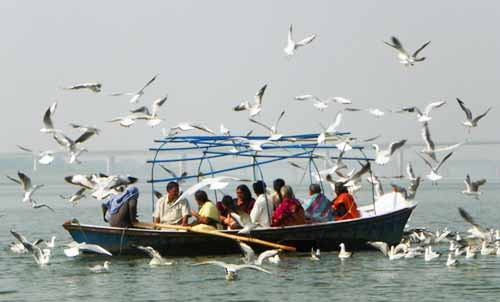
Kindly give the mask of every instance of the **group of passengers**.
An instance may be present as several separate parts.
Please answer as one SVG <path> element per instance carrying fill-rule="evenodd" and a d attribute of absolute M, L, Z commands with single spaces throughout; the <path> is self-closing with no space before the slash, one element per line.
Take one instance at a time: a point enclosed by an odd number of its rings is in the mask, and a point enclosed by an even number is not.
<path fill-rule="evenodd" d="M 341 184 L 336 184 L 336 197 L 332 202 L 322 193 L 320 184 L 310 184 L 309 189 L 309 199 L 302 203 L 295 197 L 292 187 L 285 184 L 284 179 L 276 179 L 273 183 L 274 192 L 270 193 L 263 181 L 257 181 L 253 183 L 252 188 L 256 198 L 254 199 L 250 190 L 247 185 L 242 184 L 236 187 L 236 198 L 226 195 L 218 202 L 214 203 L 210 201 L 206 192 L 202 190 L 195 191 L 194 198 L 199 208 L 198 211 L 191 210 L 188 200 L 180 197 L 180 190 L 177 182 L 168 182 L 166 189 L 166 194 L 157 201 L 153 216 L 154 223 L 188 226 L 192 224 L 193 228 L 209 230 L 218 229 L 239 229 L 249 224 L 253 224 L 263 227 L 289 226 L 351 219 L 360 217 L 354 198 L 348 192 L 346 187 Z M 122 227 L 132 226 L 137 220 L 136 211 L 138 192 L 133 186 L 120 195 L 107 201 L 103 206 L 104 219 L 113 226 Z M 195 221 L 189 225 L 188 217 L 193 217 Z"/>

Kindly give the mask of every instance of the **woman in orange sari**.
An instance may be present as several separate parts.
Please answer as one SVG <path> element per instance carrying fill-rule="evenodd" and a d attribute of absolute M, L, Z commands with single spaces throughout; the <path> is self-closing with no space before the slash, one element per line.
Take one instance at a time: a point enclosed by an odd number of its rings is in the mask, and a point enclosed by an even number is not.
<path fill-rule="evenodd" d="M 335 221 L 346 220 L 350 219 L 359 218 L 360 216 L 357 206 L 352 195 L 348 193 L 347 189 L 343 183 L 337 183 L 335 187 L 336 187 L 336 192 L 337 196 L 333 202 L 332 206 L 334 213 L 335 217 Z"/>

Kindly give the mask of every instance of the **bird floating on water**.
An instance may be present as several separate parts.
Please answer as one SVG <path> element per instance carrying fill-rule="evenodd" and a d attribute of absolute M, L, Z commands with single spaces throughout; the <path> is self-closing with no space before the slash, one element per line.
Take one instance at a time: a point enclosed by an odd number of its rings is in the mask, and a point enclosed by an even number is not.
<path fill-rule="evenodd" d="M 92 267 L 89 267 L 89 270 L 94 273 L 105 273 L 110 271 L 110 267 L 109 267 L 111 263 L 110 261 L 104 261 L 103 265 L 96 265 Z"/>
<path fill-rule="evenodd" d="M 174 263 L 170 261 L 168 261 L 162 257 L 160 253 L 151 247 L 149 246 L 137 246 L 137 248 L 143 251 L 149 255 L 152 259 L 149 263 L 150 266 L 158 266 L 171 265 Z"/>
<path fill-rule="evenodd" d="M 246 269 L 250 269 L 262 272 L 269 274 L 271 274 L 271 272 L 260 267 L 260 266 L 249 264 L 235 265 L 237 264 L 228 264 L 224 262 L 220 261 L 204 261 L 206 262 L 202 262 L 194 264 L 194 266 L 205 265 L 215 265 L 224 268 L 224 270 L 226 274 L 226 280 L 231 281 L 236 280 L 238 276 L 237 273 L 239 270 Z"/>

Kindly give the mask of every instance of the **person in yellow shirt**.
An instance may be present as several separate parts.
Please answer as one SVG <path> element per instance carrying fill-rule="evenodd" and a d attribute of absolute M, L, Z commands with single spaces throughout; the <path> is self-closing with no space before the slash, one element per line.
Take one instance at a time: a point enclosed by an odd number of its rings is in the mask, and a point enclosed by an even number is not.
<path fill-rule="evenodd" d="M 192 229 L 208 230 L 212 230 L 221 229 L 219 214 L 217 207 L 209 200 L 206 192 L 202 190 L 197 190 L 194 195 L 199 208 L 198 212 L 192 210 L 191 213 L 196 220 L 195 224 Z"/>

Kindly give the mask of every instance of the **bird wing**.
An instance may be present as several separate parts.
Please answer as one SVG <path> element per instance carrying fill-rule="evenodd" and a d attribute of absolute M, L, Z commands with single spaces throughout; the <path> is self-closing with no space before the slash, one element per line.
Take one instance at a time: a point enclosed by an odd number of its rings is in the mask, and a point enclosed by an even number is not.
<path fill-rule="evenodd" d="M 78 245 L 79 250 L 93 252 L 93 253 L 104 254 L 110 256 L 112 256 L 112 254 L 108 251 L 100 246 L 99 245 L 82 243 Z"/>
<path fill-rule="evenodd" d="M 166 101 L 168 97 L 168 95 L 166 95 L 162 98 L 158 99 L 153 102 L 152 107 L 152 116 L 156 116 L 158 113 L 160 108 Z"/>
<path fill-rule="evenodd" d="M 142 113 L 148 116 L 151 116 L 151 114 L 149 110 L 146 106 L 142 106 L 136 109 L 130 110 L 131 113 Z"/>
<path fill-rule="evenodd" d="M 418 153 L 416 153 L 424 162 L 431 170 L 434 170 L 434 168 L 430 162 L 424 157 Z M 436 170 L 437 172 L 437 169 Z"/>
<path fill-rule="evenodd" d="M 292 33 L 293 27 L 292 29 L 292 24 L 290 24 L 288 33 L 287 37 L 287 41 L 288 45 L 293 44 L 291 45 L 295 44 L 293 40 Z"/>
<path fill-rule="evenodd" d="M 405 51 L 400 41 L 394 36 L 392 36 L 391 39 L 392 44 L 384 41 L 384 45 L 385 44 L 393 48 L 394 48 L 400 52 L 407 54 L 406 49 Z"/>
<path fill-rule="evenodd" d="M 279 254 L 280 251 L 275 249 L 271 250 L 267 250 L 258 255 L 257 261 L 258 263 L 262 263 L 265 259 L 272 257 Z"/>
<path fill-rule="evenodd" d="M 278 125 L 280 121 L 284 115 L 285 114 L 285 110 L 283 110 L 280 114 L 276 121 L 276 124 L 275 122 L 274 126 L 277 131 Z"/>
<path fill-rule="evenodd" d="M 241 111 L 246 110 L 249 106 L 248 101 L 243 101 L 245 102 L 242 102 L 234 107 L 233 108 L 234 111 Z"/>
<path fill-rule="evenodd" d="M 357 162 L 361 164 L 361 168 L 352 175 L 349 179 L 350 180 L 354 180 L 358 179 L 364 174 L 370 171 L 370 168 L 371 166 L 369 161 L 366 161 L 366 164 L 363 165 L 361 162 Z"/>
<path fill-rule="evenodd" d="M 435 169 L 435 171 L 438 171 L 440 168 L 444 163 L 453 153 L 454 152 L 452 152 L 448 153 L 444 158 L 443 157 Z"/>
<path fill-rule="evenodd" d="M 202 262 L 201 262 L 193 264 L 193 266 L 205 265 L 209 264 L 210 265 L 215 265 L 226 269 L 227 265 L 228 266 L 225 262 L 219 261 L 204 261 Z"/>
<path fill-rule="evenodd" d="M 149 255 L 150 257 L 155 258 L 155 255 L 159 252 L 156 252 L 153 248 L 149 246 L 145 247 L 146 246 L 142 246 L 138 245 L 140 246 L 135 246 L 139 249 L 143 251 Z"/>
<path fill-rule="evenodd" d="M 307 37 L 297 42 L 296 43 L 297 46 L 304 46 L 310 43 L 316 38 L 316 34 L 314 34 L 312 35 Z"/>
<path fill-rule="evenodd" d="M 141 92 L 146 88 L 153 83 L 158 75 L 154 75 L 153 78 L 152 78 L 138 91 Z"/>
<path fill-rule="evenodd" d="M 156 198 L 159 199 L 163 197 L 163 194 L 155 190 L 153 192 Z"/>
<path fill-rule="evenodd" d="M 436 160 L 435 154 L 434 153 L 435 145 L 431 138 L 429 127 L 427 122 L 425 122 L 423 123 L 422 132 L 422 137 L 425 143 L 426 143 L 427 149 L 428 152 L 426 152 L 432 159 Z"/>
<path fill-rule="evenodd" d="M 468 191 L 472 191 L 471 182 L 471 180 L 469 174 L 467 174 L 465 179 L 464 182 L 466 186 L 466 190 Z"/>
<path fill-rule="evenodd" d="M 52 112 L 52 106 L 46 110 L 44 115 L 43 118 L 43 122 L 46 128 L 48 129 L 52 129 L 54 128 L 53 123 L 51 118 Z"/>
<path fill-rule="evenodd" d="M 456 98 L 457 101 L 461 108 L 465 113 L 468 120 L 472 120 L 472 114 L 471 112 L 459 98 Z"/>
<path fill-rule="evenodd" d="M 246 243 L 239 241 L 237 241 L 242 252 L 244 253 L 245 259 L 247 263 L 254 262 L 256 257 L 255 254 L 254 250 L 248 245 Z"/>
<path fill-rule="evenodd" d="M 216 134 L 215 132 L 204 125 L 198 124 L 191 124 L 192 126 L 193 127 L 197 129 L 214 135 Z"/>
<path fill-rule="evenodd" d="M 265 84 L 258 92 L 255 97 L 254 99 L 255 103 L 259 105 L 259 106 L 262 105 L 262 98 L 264 94 L 267 87 L 267 84 Z"/>
<path fill-rule="evenodd" d="M 171 175 L 172 177 L 177 178 L 177 177 L 176 173 L 164 166 L 165 165 L 159 164 L 160 167 L 165 171 Z"/>
<path fill-rule="evenodd" d="M 95 132 L 93 131 L 89 131 L 87 130 L 77 138 L 74 142 L 74 144 L 82 143 L 84 142 L 94 135 L 95 135 Z"/>
<path fill-rule="evenodd" d="M 438 108 L 446 104 L 446 101 L 440 101 L 436 102 L 433 102 L 429 104 L 425 107 L 425 112 L 424 110 L 425 115 L 429 115 L 431 110 Z"/>
<path fill-rule="evenodd" d="M 342 111 L 339 111 L 336 115 L 335 121 L 326 129 L 326 132 L 331 134 L 335 132 L 336 132 L 336 128 L 340 125 L 341 121 L 342 121 L 343 115 Z"/>
<path fill-rule="evenodd" d="M 24 191 L 30 191 L 28 190 L 32 189 L 32 185 L 31 180 L 28 176 L 23 173 L 18 171 L 18 176 L 22 183 Z"/>
<path fill-rule="evenodd" d="M 21 181 L 10 176 L 6 175 L 7 178 L 12 181 L 20 185 L 23 185 Z"/>
<path fill-rule="evenodd" d="M 73 141 L 69 138 L 63 134 L 61 138 L 59 135 L 54 134 L 53 137 L 59 145 L 63 147 L 64 148 L 69 148 L 73 143 Z"/>
<path fill-rule="evenodd" d="M 462 208 L 460 206 L 458 209 L 460 215 L 464 220 L 480 230 L 480 231 L 484 231 L 486 230 L 477 223 L 475 221 L 469 213 Z"/>
<path fill-rule="evenodd" d="M 478 116 L 473 119 L 473 123 L 476 123 L 485 116 L 487 115 L 487 113 L 492 109 L 491 107 L 489 108 L 482 114 Z"/>
<path fill-rule="evenodd" d="M 392 155 L 396 150 L 400 148 L 406 143 L 406 139 L 395 142 L 392 142 L 389 147 L 389 154 Z"/>
<path fill-rule="evenodd" d="M 471 182 L 472 189 L 475 191 L 478 191 L 479 186 L 484 185 L 486 183 L 486 179 L 481 179 L 474 182 Z"/>
<path fill-rule="evenodd" d="M 418 56 L 419 52 L 421 52 L 425 47 L 429 45 L 431 41 L 428 41 L 426 42 L 419 48 L 414 52 L 412 56 L 415 58 Z"/>
<path fill-rule="evenodd" d="M 32 153 L 34 152 L 32 150 L 19 145 L 16 146 L 20 149 L 20 150 Z"/>
<path fill-rule="evenodd" d="M 307 94 L 305 95 L 296 96 L 295 99 L 296 100 L 301 101 L 310 100 L 314 100 L 319 101 L 319 99 L 313 95 L 309 94 Z"/>
<path fill-rule="evenodd" d="M 270 131 L 272 131 L 272 128 L 270 126 L 266 125 L 261 122 L 251 118 L 249 118 L 249 122 L 250 121 L 263 127 L 269 130 Z"/>
<path fill-rule="evenodd" d="M 389 251 L 389 247 L 387 243 L 386 242 L 378 241 L 369 241 L 366 243 L 373 247 L 379 250 L 386 256 L 387 256 Z"/>
<path fill-rule="evenodd" d="M 435 149 L 434 151 L 436 152 L 440 152 L 445 151 L 452 150 L 459 147 L 465 143 L 466 142 L 462 142 L 460 143 L 459 143 L 452 145 L 440 148 Z"/>
<path fill-rule="evenodd" d="M 411 162 L 408 162 L 406 171 L 409 179 L 415 179 L 416 177 L 415 172 L 414 174 L 413 168 Z"/>

